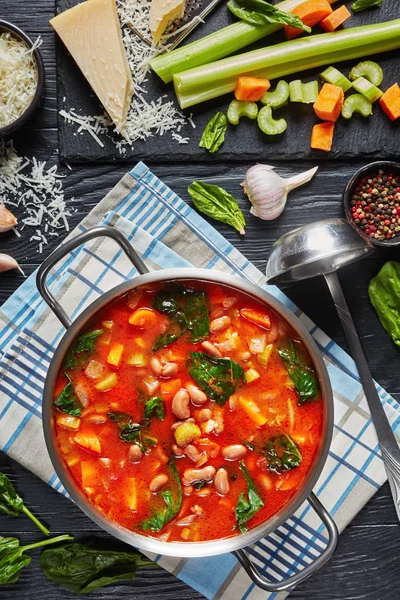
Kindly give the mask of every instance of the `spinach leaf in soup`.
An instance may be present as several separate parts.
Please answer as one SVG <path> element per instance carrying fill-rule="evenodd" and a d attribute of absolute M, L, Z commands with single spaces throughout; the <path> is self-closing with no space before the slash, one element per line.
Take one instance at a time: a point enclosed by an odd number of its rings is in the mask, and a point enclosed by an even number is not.
<path fill-rule="evenodd" d="M 251 478 L 246 466 L 242 460 L 239 465 L 242 472 L 247 482 L 248 490 L 246 495 L 243 491 L 239 496 L 235 512 L 236 520 L 239 530 L 243 533 L 247 531 L 246 523 L 264 506 L 264 503 L 257 491 L 254 483 Z"/>
<path fill-rule="evenodd" d="M 269 462 L 269 470 L 278 474 L 286 472 L 298 467 L 302 461 L 302 456 L 298 447 L 289 435 L 284 433 L 280 435 L 270 438 L 267 442 L 265 448 L 265 455 Z"/>
<path fill-rule="evenodd" d="M 400 263 L 393 261 L 389 261 L 384 265 L 380 271 L 370 282 L 368 289 L 370 300 L 376 311 L 381 323 L 384 328 L 392 338 L 393 342 L 400 347 Z"/>
<path fill-rule="evenodd" d="M 108 416 L 112 422 L 116 423 L 119 430 L 119 439 L 127 443 L 134 443 L 138 445 L 144 453 L 146 449 L 144 446 L 142 438 L 142 433 L 143 425 L 140 424 L 133 421 L 133 418 L 129 414 L 117 411 L 108 413 Z"/>
<path fill-rule="evenodd" d="M 86 363 L 95 350 L 97 338 L 105 332 L 102 328 L 101 329 L 86 333 L 77 338 L 67 354 L 64 363 L 64 367 L 67 369 L 73 369 Z"/>
<path fill-rule="evenodd" d="M 158 510 L 154 510 L 152 515 L 143 521 L 142 521 L 141 526 L 144 531 L 149 531 L 157 532 L 162 530 L 164 526 L 178 514 L 182 505 L 182 489 L 180 479 L 174 460 L 172 459 L 168 462 L 168 466 L 171 470 L 176 489 L 175 495 L 171 489 L 163 491 L 160 494 L 164 502 L 165 506 Z"/>
<path fill-rule="evenodd" d="M 239 383 L 244 380 L 244 371 L 242 367 L 230 358 L 220 358 L 211 356 L 201 352 L 192 352 L 188 364 L 188 370 L 190 374 L 202 390 L 213 400 L 222 407 L 236 389 Z"/>
<path fill-rule="evenodd" d="M 154 414 L 159 420 L 163 420 L 165 417 L 165 406 L 163 401 L 160 396 L 154 396 L 147 400 L 144 409 L 144 417 L 146 421 L 150 421 L 151 418 Z"/>
<path fill-rule="evenodd" d="M 167 346 L 174 342 L 184 334 L 188 329 L 187 321 L 185 315 L 181 311 L 177 311 L 171 319 L 168 329 L 157 337 L 153 347 L 153 351 L 157 351 L 159 349 Z"/>
<path fill-rule="evenodd" d="M 291 339 L 286 344 L 281 346 L 278 351 L 293 382 L 296 390 L 299 395 L 298 400 L 299 405 L 315 400 L 318 395 L 318 386 L 314 368 L 306 364 L 297 346 Z"/>
<path fill-rule="evenodd" d="M 82 409 L 80 406 L 76 406 L 77 402 L 77 399 L 74 393 L 73 384 L 71 379 L 66 372 L 64 374 L 66 378 L 67 378 L 68 382 L 57 397 L 54 404 L 58 409 L 67 414 L 74 416 L 80 416 Z"/>
<path fill-rule="evenodd" d="M 84 544 L 80 543 L 67 544 L 54 548 L 44 550 L 40 557 L 40 565 L 47 579 L 62 586 L 76 594 L 81 594 L 91 592 L 99 588 L 121 581 L 133 580 L 139 567 L 156 565 L 153 561 L 147 559 L 134 549 L 124 551 L 107 549 L 97 546 L 92 542 Z"/>
<path fill-rule="evenodd" d="M 187 321 L 188 328 L 191 332 L 191 341 L 194 343 L 202 341 L 208 337 L 210 330 L 209 312 L 207 304 L 207 298 L 205 292 L 194 292 L 187 297 L 187 302 L 183 310 Z"/>

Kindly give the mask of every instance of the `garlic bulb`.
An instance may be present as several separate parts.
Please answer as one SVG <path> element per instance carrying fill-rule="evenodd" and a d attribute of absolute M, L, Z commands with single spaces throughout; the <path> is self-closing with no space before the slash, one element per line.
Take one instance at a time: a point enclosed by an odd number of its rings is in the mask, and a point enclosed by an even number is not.
<path fill-rule="evenodd" d="M 17 220 L 15 216 L 2 204 L 0 204 L 0 232 L 5 232 L 17 225 Z"/>
<path fill-rule="evenodd" d="M 292 190 L 310 181 L 319 167 L 316 167 L 298 175 L 288 178 L 282 178 L 274 171 L 274 167 L 268 165 L 256 164 L 247 171 L 243 185 L 245 194 L 247 195 L 252 205 L 250 213 L 264 220 L 272 220 L 277 218 L 283 211 L 285 207 L 288 193 Z"/>
<path fill-rule="evenodd" d="M 0 253 L 0 273 L 3 272 L 14 269 L 18 269 L 25 277 L 25 275 L 23 271 L 16 260 L 10 256 L 9 255 Z"/>

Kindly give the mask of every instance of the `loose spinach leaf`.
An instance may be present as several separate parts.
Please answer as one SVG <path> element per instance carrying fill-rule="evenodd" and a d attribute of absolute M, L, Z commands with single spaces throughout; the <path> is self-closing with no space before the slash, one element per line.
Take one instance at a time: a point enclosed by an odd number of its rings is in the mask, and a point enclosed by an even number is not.
<path fill-rule="evenodd" d="M 372 7 L 379 6 L 382 4 L 382 0 L 357 0 L 357 1 L 353 3 L 351 7 L 353 11 L 357 13 L 365 10 Z"/>
<path fill-rule="evenodd" d="M 29 565 L 31 561 L 31 557 L 23 554 L 25 551 L 36 548 L 64 541 L 68 541 L 74 539 L 70 536 L 66 535 L 62 535 L 58 537 L 24 546 L 20 546 L 19 539 L 12 537 L 7 538 L 0 536 L 0 585 L 12 584 L 18 581 L 20 572 L 24 567 Z"/>
<path fill-rule="evenodd" d="M 0 513 L 7 514 L 13 516 L 17 516 L 21 513 L 23 513 L 31 519 L 43 533 L 47 535 L 51 532 L 43 525 L 40 522 L 29 510 L 25 505 L 22 498 L 17 493 L 7 476 L 0 472 Z"/>
<path fill-rule="evenodd" d="M 392 338 L 393 342 L 400 347 L 400 263 L 393 261 L 389 261 L 384 265 L 380 271 L 370 282 L 368 289 L 370 300 L 376 311 L 382 325 Z"/>
<path fill-rule="evenodd" d="M 146 402 L 144 410 L 144 418 L 149 422 L 151 418 L 154 414 L 159 420 L 163 420 L 165 416 L 165 406 L 163 401 L 160 396 L 153 396 Z"/>
<path fill-rule="evenodd" d="M 208 482 L 206 480 L 202 480 L 193 484 L 192 485 L 193 488 L 197 490 L 200 490 L 208 484 Z"/>
<path fill-rule="evenodd" d="M 279 10 L 278 8 L 263 0 L 229 0 L 227 6 L 233 14 L 244 21 L 254 25 L 282 24 L 287 25 L 303 30 L 307 32 L 311 32 L 311 28 L 304 24 L 298 16 Z"/>
<path fill-rule="evenodd" d="M 77 338 L 73 345 L 67 353 L 64 363 L 65 369 L 72 369 L 82 365 L 86 362 L 93 353 L 95 349 L 97 338 L 105 331 L 102 329 L 86 333 Z"/>
<path fill-rule="evenodd" d="M 299 466 L 302 461 L 302 456 L 299 449 L 290 436 L 284 433 L 278 436 L 273 437 L 268 440 L 265 447 L 265 454 L 269 461 L 269 470 L 280 474 L 291 470 Z"/>
<path fill-rule="evenodd" d="M 231 359 L 214 357 L 201 352 L 192 352 L 190 360 L 188 362 L 188 369 L 190 374 L 203 391 L 213 400 L 222 407 L 235 390 L 240 381 L 244 379 L 244 372 L 243 368 Z"/>
<path fill-rule="evenodd" d="M 48 579 L 77 594 L 81 594 L 91 592 L 97 589 L 121 581 L 134 579 L 138 567 L 156 565 L 153 561 L 145 558 L 137 550 L 117 551 L 98 548 L 94 543 L 83 544 L 79 543 L 72 543 L 55 548 L 47 549 L 42 552 L 40 558 L 40 565 L 45 575 Z"/>
<path fill-rule="evenodd" d="M 167 463 L 172 472 L 173 478 L 174 478 L 177 490 L 175 500 L 171 489 L 161 492 L 161 497 L 163 498 L 165 505 L 159 512 L 155 511 L 152 516 L 142 521 L 141 525 L 144 531 L 148 531 L 149 530 L 155 532 L 161 531 L 166 524 L 170 521 L 178 514 L 182 504 L 182 488 L 178 472 L 174 460 L 172 459 Z"/>
<path fill-rule="evenodd" d="M 305 364 L 301 356 L 297 350 L 292 340 L 289 340 L 287 345 L 282 347 L 278 350 L 279 354 L 283 360 L 286 368 L 295 386 L 296 391 L 299 394 L 298 403 L 300 405 L 313 400 L 318 396 L 318 386 L 316 378 L 315 371 L 312 367 Z"/>
<path fill-rule="evenodd" d="M 227 119 L 224 113 L 219 111 L 208 123 L 205 128 L 199 143 L 199 147 L 205 148 L 211 153 L 217 152 L 224 141 L 225 133 L 227 129 Z"/>
<path fill-rule="evenodd" d="M 225 190 L 217 185 L 209 184 L 199 181 L 195 181 L 188 187 L 188 191 L 193 200 L 194 204 L 199 211 L 216 220 L 227 224 L 231 226 L 244 236 L 245 230 L 246 222 L 242 212 L 235 198 Z"/>
<path fill-rule="evenodd" d="M 240 494 L 236 508 L 236 520 L 239 530 L 243 533 L 247 531 L 246 523 L 264 506 L 264 502 L 258 494 L 244 462 L 242 461 L 239 466 L 247 482 L 248 488 L 247 495 L 243 492 Z"/>
<path fill-rule="evenodd" d="M 191 341 L 194 343 L 206 339 L 209 334 L 209 312 L 207 302 L 207 295 L 203 292 L 198 292 L 183 286 L 176 286 L 176 285 L 167 290 L 162 290 L 156 297 L 153 306 L 160 312 L 169 316 L 171 320 L 167 331 L 159 336 L 156 340 L 153 349 L 155 351 L 172 343 L 187 331 L 191 330 Z"/>
<path fill-rule="evenodd" d="M 82 408 L 80 406 L 76 406 L 77 399 L 74 393 L 73 384 L 71 379 L 66 372 L 64 374 L 68 381 L 67 385 L 61 391 L 54 403 L 56 407 L 60 409 L 63 412 L 75 416 L 80 416 Z"/>
<path fill-rule="evenodd" d="M 133 421 L 132 415 L 117 411 L 108 413 L 108 416 L 112 422 L 117 424 L 119 431 L 119 438 L 126 443 L 136 443 L 144 453 L 146 450 L 142 438 L 142 433 L 143 425 L 140 424 Z"/>

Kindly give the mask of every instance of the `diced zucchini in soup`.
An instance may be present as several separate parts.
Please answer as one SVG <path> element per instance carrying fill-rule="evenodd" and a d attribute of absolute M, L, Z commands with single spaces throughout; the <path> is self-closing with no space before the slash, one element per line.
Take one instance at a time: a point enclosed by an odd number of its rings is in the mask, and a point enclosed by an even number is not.
<path fill-rule="evenodd" d="M 317 376 L 307 351 L 297 334 L 272 308 L 235 289 L 202 281 L 157 282 L 119 298 L 95 313 L 70 348 L 56 382 L 54 417 L 56 436 L 65 464 L 90 503 L 117 524 L 135 532 L 170 542 L 192 543 L 229 538 L 259 525 L 285 506 L 311 470 L 320 445 L 324 416 Z"/>

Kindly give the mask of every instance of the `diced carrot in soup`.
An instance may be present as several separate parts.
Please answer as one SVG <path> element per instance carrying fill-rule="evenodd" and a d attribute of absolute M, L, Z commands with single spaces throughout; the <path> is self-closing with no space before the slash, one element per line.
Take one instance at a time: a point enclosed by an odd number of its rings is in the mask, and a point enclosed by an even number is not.
<path fill-rule="evenodd" d="M 240 534 L 235 512 L 240 496 L 247 498 L 248 487 L 243 468 L 247 471 L 264 505 L 244 524 L 249 530 L 268 520 L 287 503 L 307 476 L 318 453 L 324 416 L 316 372 L 297 333 L 270 308 L 254 298 L 222 284 L 181 280 L 176 286 L 170 283 L 156 283 L 119 298 L 94 314 L 82 333 L 97 332 L 77 357 L 76 366 L 60 370 L 55 387 L 54 420 L 57 440 L 66 465 L 90 502 L 110 519 L 135 532 L 170 542 L 196 542 L 225 538 Z M 310 402 L 298 404 L 299 395 L 280 352 L 284 348 L 295 354 L 315 377 L 315 393 Z M 210 319 L 228 316 L 231 322 L 226 329 L 210 331 Z M 210 347 L 218 351 L 221 357 L 209 353 Z"/>

